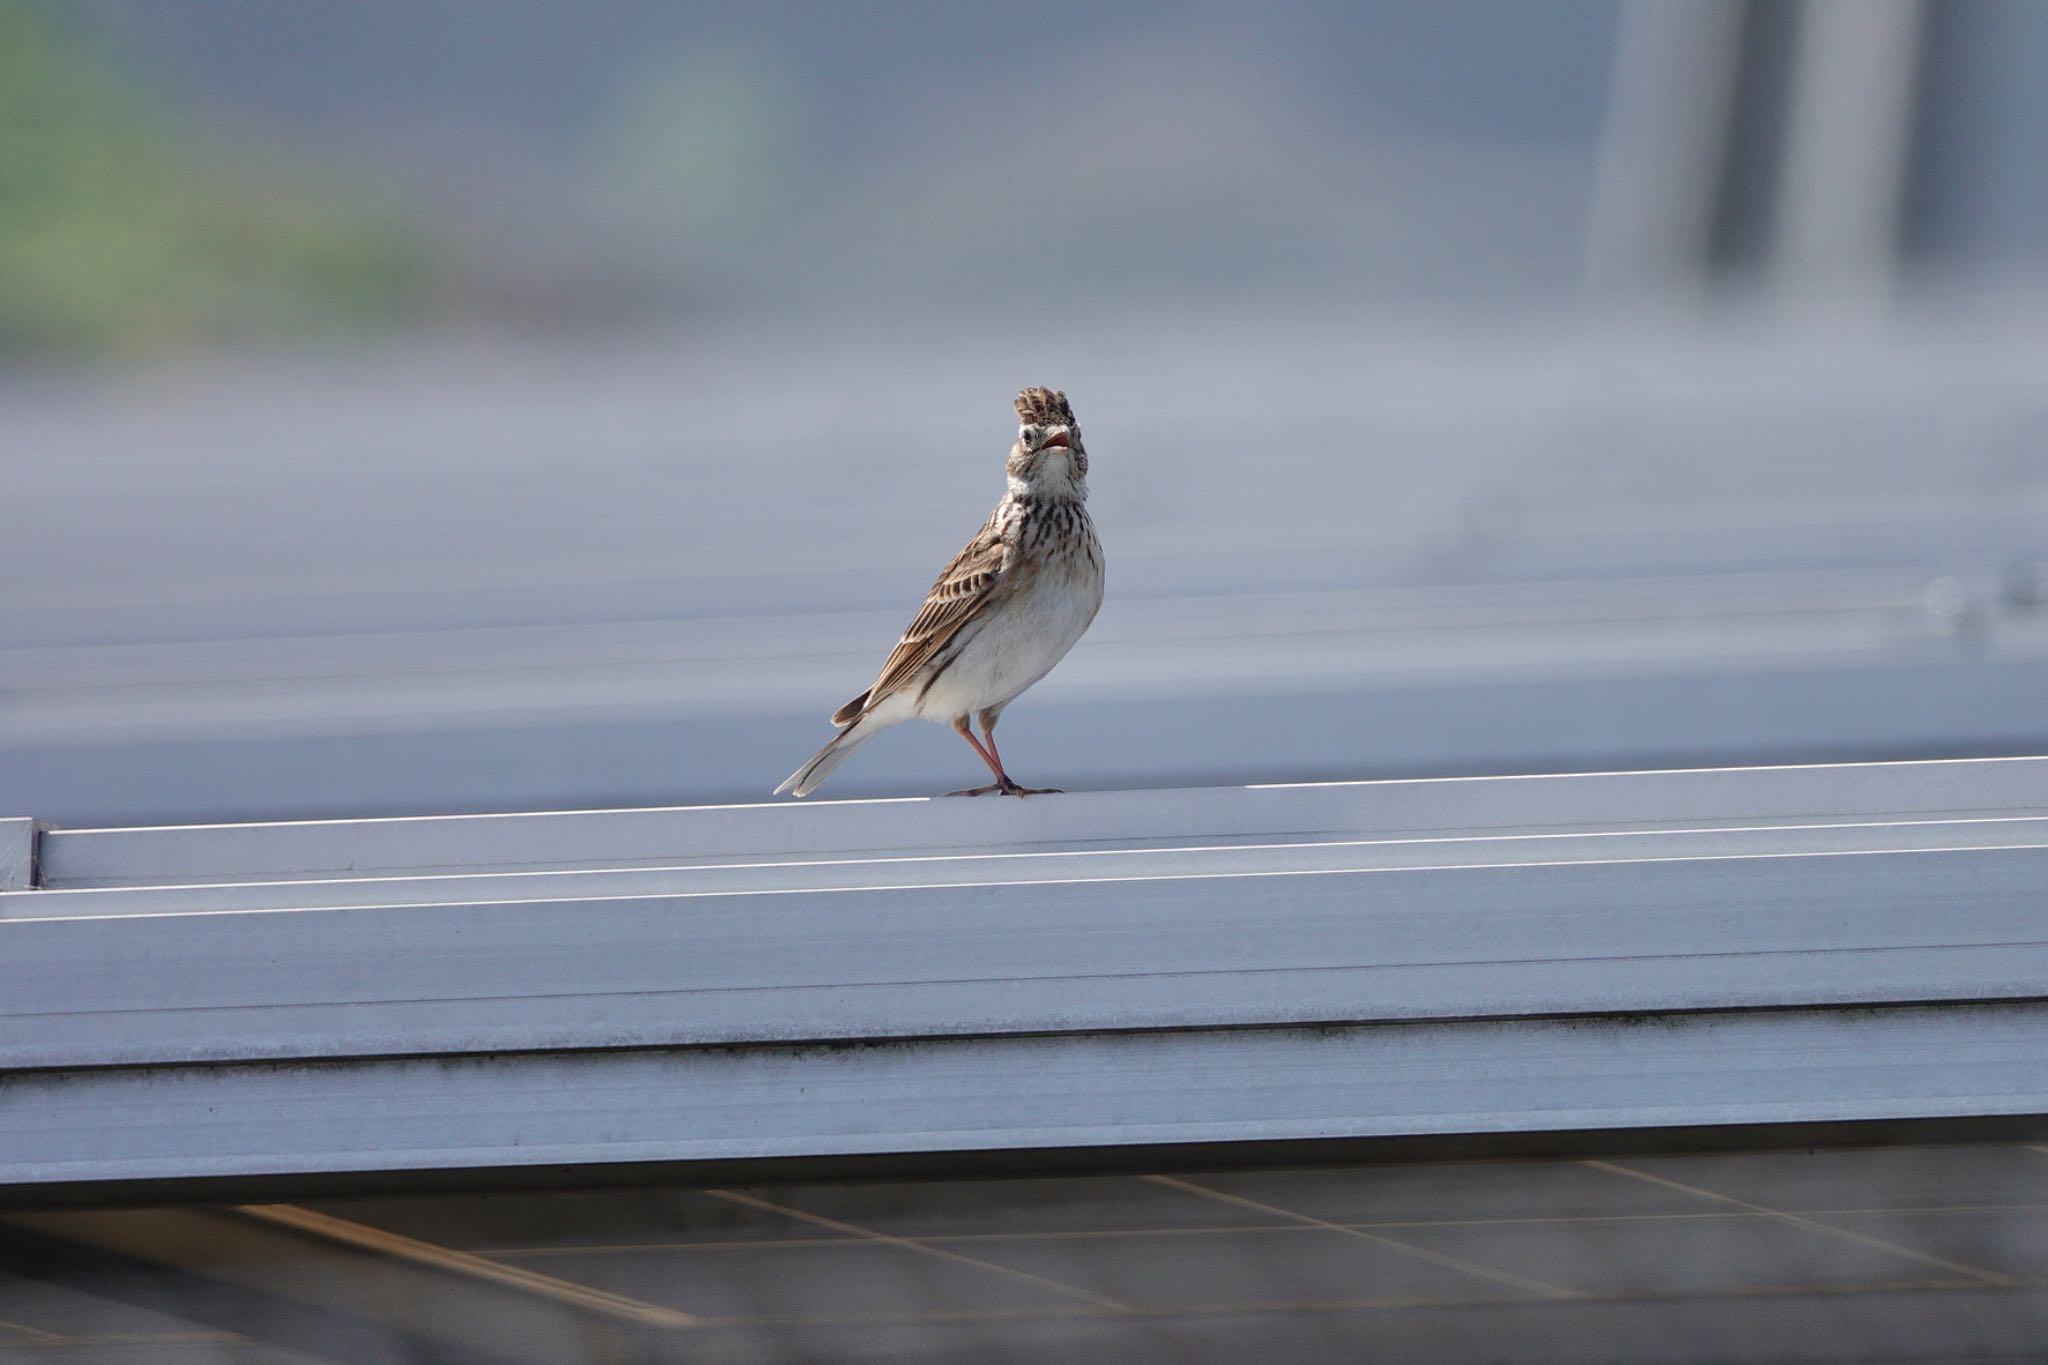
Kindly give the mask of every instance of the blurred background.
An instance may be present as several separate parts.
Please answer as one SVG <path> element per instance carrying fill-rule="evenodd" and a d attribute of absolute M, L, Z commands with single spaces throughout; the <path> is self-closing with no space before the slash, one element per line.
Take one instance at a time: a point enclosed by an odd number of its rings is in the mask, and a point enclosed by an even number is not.
<path fill-rule="evenodd" d="M 1002 727 L 1017 778 L 1067 789 L 2035 753 L 2048 735 L 2048 4 L 2002 0 L 1307 0 L 1023 4 L 796 0 L 0 0 L 0 812 L 73 826 L 765 800 L 874 672 L 933 577 L 998 497 L 1018 387 L 1066 388 L 1086 429 L 1110 589 L 1096 628 Z M 1658 1165 L 1488 1163 L 1152 1178 L 520 1193 L 0 1216 L 0 1358 L 110 1361 L 1352 1359 L 1372 1340 L 1386 1359 L 2020 1359 L 2041 1341 L 2040 1146 L 1672 1157 Z M 978 760 L 941 727 L 902 726 L 837 773 L 824 798 L 926 794 L 981 780 Z"/>
<path fill-rule="evenodd" d="M 997 497 L 1017 387 L 1065 387 L 1087 431 L 1110 596 L 1092 634 L 1004 723 L 1019 779 L 1069 788 L 2032 752 L 2048 745 L 2048 209 L 2048 7 L 1989 0 L 1291 0 L 1270 5 L 562 4 L 541 0 L 0 0 L 0 813 L 80 824 L 758 800 L 831 733 L 823 717 L 866 684 L 932 578 Z M 825 796 L 925 794 L 974 780 L 979 762 L 943 728 L 912 726 L 861 752 Z"/>

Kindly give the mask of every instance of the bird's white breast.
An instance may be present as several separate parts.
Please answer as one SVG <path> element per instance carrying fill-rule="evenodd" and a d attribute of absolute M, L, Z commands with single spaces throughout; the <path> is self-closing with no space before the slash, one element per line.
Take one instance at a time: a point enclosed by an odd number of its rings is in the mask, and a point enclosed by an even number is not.
<path fill-rule="evenodd" d="M 1048 556 L 1019 581 L 1000 608 L 962 630 L 974 632 L 961 646 L 957 658 L 935 682 L 916 708 L 919 715 L 940 721 L 1004 705 L 1045 676 L 1083 635 L 1101 605 L 1104 582 L 1101 554 L 1090 531 L 1086 542 Z"/>

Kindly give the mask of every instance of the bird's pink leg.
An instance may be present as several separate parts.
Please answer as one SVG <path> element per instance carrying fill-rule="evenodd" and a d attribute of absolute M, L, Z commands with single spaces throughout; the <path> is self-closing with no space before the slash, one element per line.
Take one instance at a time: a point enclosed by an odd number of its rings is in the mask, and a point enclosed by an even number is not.
<path fill-rule="evenodd" d="M 954 728 L 975 750 L 996 777 L 998 782 L 976 788 L 948 793 L 948 795 L 978 795 L 1005 790 L 1014 785 L 1003 771 L 999 761 L 972 732 L 967 717 L 963 716 L 954 721 Z"/>
<path fill-rule="evenodd" d="M 998 788 L 1003 794 L 1014 795 L 1061 794 L 1060 789 L 1034 789 L 1021 786 L 1008 776 L 994 738 L 994 723 L 984 714 L 983 721 L 983 737 L 998 777 Z"/>

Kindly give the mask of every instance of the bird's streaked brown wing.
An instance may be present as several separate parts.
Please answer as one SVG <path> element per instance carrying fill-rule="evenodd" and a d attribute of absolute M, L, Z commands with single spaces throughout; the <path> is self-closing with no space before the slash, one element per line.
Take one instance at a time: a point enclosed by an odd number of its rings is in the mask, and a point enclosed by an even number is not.
<path fill-rule="evenodd" d="M 832 718 L 833 724 L 847 724 L 913 680 L 922 668 L 939 654 L 967 621 L 973 617 L 1000 583 L 1009 550 L 993 517 L 940 574 L 921 609 L 884 664 L 878 678 L 868 692 L 844 705 Z"/>

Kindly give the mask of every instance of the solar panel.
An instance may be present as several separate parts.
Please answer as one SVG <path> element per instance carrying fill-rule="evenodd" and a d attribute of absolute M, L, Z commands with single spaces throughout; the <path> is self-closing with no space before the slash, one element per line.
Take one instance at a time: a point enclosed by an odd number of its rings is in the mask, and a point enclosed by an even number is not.
<path fill-rule="evenodd" d="M 128 1305 L 119 1277 L 0 1278 L 0 1361 L 41 1359 L 55 1345 L 82 1361 L 162 1360 L 202 1343 L 229 1360 L 268 1359 L 266 1343 L 296 1343 L 319 1359 L 308 1280 L 349 1274 L 336 1252 L 415 1267 L 421 1280 L 356 1290 L 353 1308 L 392 1339 L 480 1342 L 450 1286 L 483 1286 L 505 1320 L 536 1318 L 513 1357 L 537 1365 L 622 1358 L 675 1361 L 1129 1359 L 1203 1362 L 1272 1359 L 1919 1361 L 2027 1355 L 2048 1325 L 2047 1146 L 1995 1144 L 1147 1173 L 1124 1176 L 621 1189 L 324 1201 L 303 1208 L 148 1212 L 123 1230 L 92 1226 L 89 1215 L 51 1214 L 0 1221 L 0 1241 L 23 1228 L 134 1254 L 209 1231 L 214 1248 L 164 1254 L 210 1327 Z M 237 1262 L 223 1220 L 261 1229 L 287 1222 L 300 1241 L 299 1262 Z M 230 1328 L 204 1291 L 225 1282 L 257 1296 L 271 1311 Z M 441 1311 L 417 1299 L 431 1285 Z"/>

